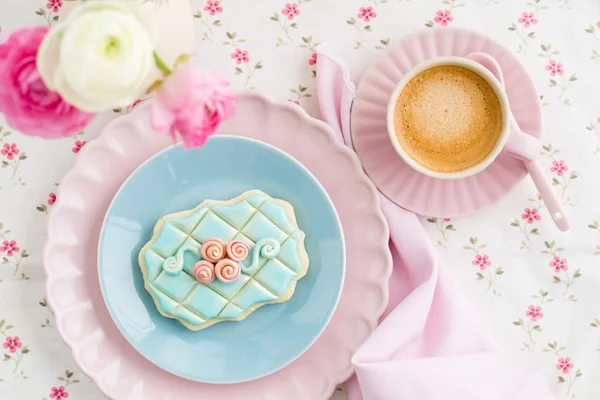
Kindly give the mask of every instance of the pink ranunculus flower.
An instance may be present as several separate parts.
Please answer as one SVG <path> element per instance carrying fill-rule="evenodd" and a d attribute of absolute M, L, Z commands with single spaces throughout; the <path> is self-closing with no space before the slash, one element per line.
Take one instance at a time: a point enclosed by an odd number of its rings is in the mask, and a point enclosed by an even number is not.
<path fill-rule="evenodd" d="M 527 222 L 529 224 L 533 224 L 534 221 L 538 221 L 541 220 L 541 216 L 538 214 L 538 210 L 536 209 L 525 208 L 523 213 L 520 217 Z"/>
<path fill-rule="evenodd" d="M 569 370 L 573 368 L 573 364 L 571 362 L 569 357 L 563 358 L 561 358 L 563 357 L 559 358 L 556 365 L 556 369 L 560 370 L 565 374 L 569 373 Z"/>
<path fill-rule="evenodd" d="M 169 133 L 175 139 L 178 133 L 183 140 L 183 148 L 189 148 L 203 145 L 210 135 L 214 134 L 221 122 L 234 114 L 236 107 L 236 95 L 226 79 L 213 73 L 196 69 L 188 64 L 177 68 L 163 83 L 157 94 L 156 99 L 151 108 L 151 123 L 154 130 L 163 133 Z"/>
<path fill-rule="evenodd" d="M 65 399 L 69 397 L 69 395 L 65 388 L 66 387 L 61 386 L 59 387 L 52 387 L 50 392 L 49 397 L 54 400 L 61 400 Z"/>
<path fill-rule="evenodd" d="M 486 267 L 491 265 L 491 262 L 488 255 L 480 255 L 478 254 L 472 262 L 472 265 L 474 265 L 478 266 L 481 271 L 485 271 Z"/>
<path fill-rule="evenodd" d="M 287 3 L 289 4 L 285 4 L 285 5 L 281 12 L 284 15 L 290 20 L 293 20 L 295 16 L 296 16 L 300 14 L 300 10 L 298 9 L 298 5 L 293 3 Z"/>
<path fill-rule="evenodd" d="M 15 240 L 4 240 L 1 246 L 0 247 L 0 253 L 7 251 L 6 252 L 9 257 L 13 256 L 14 253 L 18 253 L 20 250 Z"/>
<path fill-rule="evenodd" d="M 2 346 L 6 349 L 11 353 L 15 353 L 17 349 L 21 349 L 22 345 L 18 336 L 13 337 L 9 336 L 7 336 Z"/>
<path fill-rule="evenodd" d="M 372 6 L 367 6 L 369 7 L 360 7 L 359 9 L 358 18 L 362 19 L 366 22 L 368 22 L 373 18 L 377 17 L 377 13 L 374 11 Z"/>
<path fill-rule="evenodd" d="M 535 14 L 531 12 L 530 13 L 524 12 L 523 12 L 518 20 L 519 23 L 523 24 L 525 28 L 529 28 L 532 24 L 533 25 L 537 24 L 538 20 L 535 18 Z"/>
<path fill-rule="evenodd" d="M 568 171 L 568 166 L 564 164 L 566 163 L 562 160 L 556 161 L 556 160 L 552 162 L 552 165 L 550 169 L 551 172 L 555 172 L 558 176 L 563 176 L 564 172 Z"/>
<path fill-rule="evenodd" d="M 433 20 L 437 23 L 439 23 L 443 26 L 447 26 L 449 22 L 453 22 L 453 18 L 451 15 L 451 11 L 449 10 L 439 10 L 436 12 L 436 16 Z"/>
<path fill-rule="evenodd" d="M 552 260 L 549 264 L 554 270 L 555 273 L 559 273 L 562 269 L 562 271 L 567 271 L 568 269 L 567 261 L 566 259 L 562 259 L 558 256 L 554 256 Z"/>
<path fill-rule="evenodd" d="M 563 75 L 564 71 L 562 63 L 558 63 L 554 60 L 550 60 L 548 65 L 546 65 L 545 70 L 550 72 L 550 76 Z"/>
<path fill-rule="evenodd" d="M 49 138 L 57 138 L 71 135 L 83 129 L 95 115 L 82 112 L 64 101 L 59 94 L 49 91 L 43 82 L 36 65 L 36 56 L 41 43 L 49 28 L 40 26 L 20 29 L 16 30 L 9 35 L 7 39 L 0 43 L 0 112 L 5 115 L 8 125 L 24 134 Z"/>
<path fill-rule="evenodd" d="M 530 317 L 531 321 L 535 322 L 538 319 L 543 317 L 543 315 L 542 310 L 540 306 L 529 305 L 527 310 L 525 314 L 526 316 Z"/>

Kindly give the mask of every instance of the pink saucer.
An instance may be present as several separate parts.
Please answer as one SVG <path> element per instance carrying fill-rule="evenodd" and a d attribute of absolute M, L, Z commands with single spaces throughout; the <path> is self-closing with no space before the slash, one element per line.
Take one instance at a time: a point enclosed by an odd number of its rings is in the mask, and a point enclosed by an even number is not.
<path fill-rule="evenodd" d="M 55 314 L 57 330 L 72 350 L 75 360 L 84 373 L 93 379 L 103 393 L 111 399 L 144 400 L 256 400 L 275 399 L 298 400 L 327 400 L 337 385 L 352 376 L 351 356 L 374 329 L 388 302 L 388 282 L 392 268 L 390 251 L 388 246 L 389 230 L 380 209 L 375 187 L 363 172 L 358 157 L 335 138 L 329 126 L 308 116 L 301 108 L 289 102 L 275 103 L 253 92 L 239 95 L 237 114 L 221 126 L 219 133 L 251 137 L 273 145 L 288 153 L 310 170 L 327 191 L 335 206 L 343 227 L 347 257 L 345 282 L 339 305 L 328 326 L 313 346 L 290 365 L 266 377 L 254 381 L 232 385 L 212 385 L 189 381 L 166 372 L 145 359 L 122 336 L 110 317 L 99 288 L 97 264 L 98 237 L 105 213 L 116 191 L 130 174 L 146 159 L 171 144 L 170 137 L 152 132 L 149 126 L 149 103 L 137 107 L 132 114 L 119 118 L 107 126 L 103 134 L 84 148 L 78 156 L 77 163 L 62 181 L 48 224 L 48 240 L 44 254 L 48 300 Z M 300 312 L 296 317 L 300 323 L 303 317 Z"/>
<path fill-rule="evenodd" d="M 387 105 L 392 92 L 404 73 L 427 59 L 444 56 L 464 56 L 473 52 L 485 52 L 495 58 L 502 68 L 507 92 L 513 114 L 522 130 L 540 139 L 542 125 L 541 106 L 537 92 L 531 79 L 514 54 L 485 36 L 468 30 L 447 28 L 425 30 L 394 43 L 368 69 L 360 82 L 352 110 L 351 120 L 353 144 L 366 172 L 383 194 L 400 206 L 421 215 L 451 217 L 472 213 L 497 201 L 514 187 L 528 174 L 523 162 L 502 154 L 485 170 L 473 176 L 458 180 L 441 180 L 425 176 L 409 167 L 396 153 L 390 141 L 386 126 L 386 115 Z"/>

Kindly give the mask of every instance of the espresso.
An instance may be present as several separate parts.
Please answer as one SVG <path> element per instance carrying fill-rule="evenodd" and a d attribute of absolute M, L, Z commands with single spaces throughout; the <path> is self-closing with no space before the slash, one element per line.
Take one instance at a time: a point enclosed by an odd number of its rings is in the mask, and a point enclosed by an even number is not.
<path fill-rule="evenodd" d="M 429 170 L 448 173 L 461 171 L 479 164 L 491 153 L 500 137 L 503 125 L 501 104 L 493 89 L 485 79 L 468 69 L 457 66 L 438 66 L 421 72 L 409 81 L 402 91 L 397 101 L 394 114 L 395 131 L 400 144 L 408 156 Z"/>

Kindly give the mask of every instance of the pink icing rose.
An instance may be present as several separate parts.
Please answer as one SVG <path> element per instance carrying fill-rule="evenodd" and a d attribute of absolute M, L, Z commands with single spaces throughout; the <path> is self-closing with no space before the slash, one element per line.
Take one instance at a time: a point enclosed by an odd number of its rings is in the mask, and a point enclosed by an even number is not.
<path fill-rule="evenodd" d="M 188 148 L 200 146 L 204 144 L 210 135 L 214 134 L 221 122 L 234 114 L 236 107 L 236 95 L 226 79 L 218 75 L 193 68 L 188 63 L 176 69 L 163 83 L 151 108 L 151 119 L 152 127 L 156 132 L 169 133 L 175 138 L 178 133 L 183 140 L 183 147 Z"/>
<path fill-rule="evenodd" d="M 71 135 L 83 129 L 95 115 L 82 112 L 65 102 L 57 93 L 49 91 L 41 79 L 36 63 L 37 50 L 50 27 L 31 27 L 17 30 L 9 34 L 8 38 L 0 42 L 0 113 L 4 114 L 9 125 L 24 134 L 49 138 L 57 138 Z"/>

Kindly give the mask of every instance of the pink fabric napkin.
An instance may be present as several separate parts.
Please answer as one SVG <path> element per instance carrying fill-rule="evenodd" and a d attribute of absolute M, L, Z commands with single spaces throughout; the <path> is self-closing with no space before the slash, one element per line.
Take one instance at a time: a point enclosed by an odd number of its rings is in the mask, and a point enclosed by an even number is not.
<path fill-rule="evenodd" d="M 380 325 L 356 353 L 352 360 L 357 375 L 348 382 L 349 400 L 549 400 L 554 399 L 545 379 L 534 365 L 522 355 L 509 355 L 499 352 L 491 336 L 443 263 L 415 214 L 398 206 L 380 194 L 381 207 L 390 227 L 390 248 L 393 259 L 393 270 L 389 285 L 390 300 Z M 355 91 L 343 63 L 333 57 L 325 44 L 318 47 L 317 89 L 322 116 L 346 145 L 352 148 L 350 129 L 350 113 Z"/>

